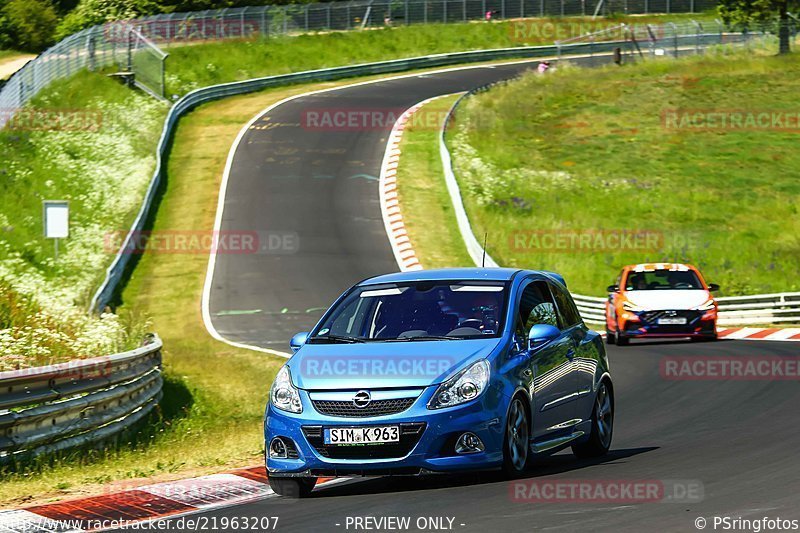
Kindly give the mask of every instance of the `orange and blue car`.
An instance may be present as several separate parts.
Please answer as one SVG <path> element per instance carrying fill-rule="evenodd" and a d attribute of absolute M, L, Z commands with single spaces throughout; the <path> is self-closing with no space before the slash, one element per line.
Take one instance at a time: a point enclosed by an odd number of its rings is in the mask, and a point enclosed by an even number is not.
<path fill-rule="evenodd" d="M 608 287 L 609 296 L 606 305 L 606 339 L 609 344 L 625 345 L 633 338 L 664 337 L 688 337 L 694 340 L 715 340 L 717 336 L 718 305 L 712 293 L 720 288 L 714 283 L 707 284 L 697 267 L 688 264 L 670 263 L 645 263 L 625 266 L 621 271 L 614 285 Z"/>

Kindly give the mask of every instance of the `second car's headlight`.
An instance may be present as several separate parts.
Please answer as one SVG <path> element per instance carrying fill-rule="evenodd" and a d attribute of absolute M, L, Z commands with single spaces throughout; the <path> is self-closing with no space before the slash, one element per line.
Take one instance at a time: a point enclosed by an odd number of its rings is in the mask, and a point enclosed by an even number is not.
<path fill-rule="evenodd" d="M 714 299 L 710 299 L 706 301 L 706 302 L 699 306 L 694 309 L 698 310 L 705 311 L 711 310 L 716 308 L 716 303 Z"/>
<path fill-rule="evenodd" d="M 629 301 L 624 301 L 622 305 L 623 309 L 629 311 L 641 311 L 644 309 L 641 307 L 636 305 Z"/>
<path fill-rule="evenodd" d="M 480 360 L 454 376 L 440 386 L 428 404 L 428 409 L 436 409 L 458 405 L 472 400 L 478 397 L 488 386 L 490 374 L 490 368 L 487 360 Z"/>
<path fill-rule="evenodd" d="M 302 405 L 298 389 L 293 384 L 288 366 L 284 365 L 277 374 L 272 386 L 270 393 L 270 400 L 273 406 L 279 409 L 295 413 L 302 413 Z"/>

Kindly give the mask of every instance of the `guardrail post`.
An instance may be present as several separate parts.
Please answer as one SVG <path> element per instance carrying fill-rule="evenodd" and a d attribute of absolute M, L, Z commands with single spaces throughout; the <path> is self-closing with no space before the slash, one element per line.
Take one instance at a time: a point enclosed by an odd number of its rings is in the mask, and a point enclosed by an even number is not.
<path fill-rule="evenodd" d="M 288 6 L 284 6 L 283 9 L 283 33 L 284 35 L 288 33 Z"/>
<path fill-rule="evenodd" d="M 409 0 L 405 0 L 404 5 L 404 14 L 405 24 L 408 25 L 410 24 L 409 17 Z"/>
<path fill-rule="evenodd" d="M 540 0 L 540 16 L 543 17 L 545 16 L 545 11 L 544 0 Z"/>
<path fill-rule="evenodd" d="M 648 0 L 644 0 L 644 12 L 645 14 L 649 14 L 649 2 Z"/>
<path fill-rule="evenodd" d="M 424 23 L 427 23 L 428 21 L 428 0 L 424 0 L 423 4 L 424 18 Z"/>
<path fill-rule="evenodd" d="M 305 31 L 308 32 L 309 30 L 309 4 L 305 4 L 305 12 L 304 14 L 305 18 Z"/>
<path fill-rule="evenodd" d="M 673 23 L 669 23 L 673 29 L 674 49 L 674 57 L 677 58 L 678 56 L 678 30 L 677 26 Z"/>
<path fill-rule="evenodd" d="M 524 0 L 520 0 L 520 18 L 524 18 Z"/>
<path fill-rule="evenodd" d="M 702 26 L 698 21 L 692 20 L 691 22 L 695 25 L 696 29 L 696 55 L 700 55 L 700 43 L 701 35 L 703 31 Z"/>
<path fill-rule="evenodd" d="M 695 12 L 695 0 L 690 0 L 690 12 L 693 13 Z"/>
<path fill-rule="evenodd" d="M 502 0 L 501 5 L 501 18 L 504 19 L 505 19 L 506 7 L 506 0 Z"/>
<path fill-rule="evenodd" d="M 443 8 L 443 18 L 442 22 L 445 23 L 447 22 L 447 8 L 448 0 L 442 0 Z"/>

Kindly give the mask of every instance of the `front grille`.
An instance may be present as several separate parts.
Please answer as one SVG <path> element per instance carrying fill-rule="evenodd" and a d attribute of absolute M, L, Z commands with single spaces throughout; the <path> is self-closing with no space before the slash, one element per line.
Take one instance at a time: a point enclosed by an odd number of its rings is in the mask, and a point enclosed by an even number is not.
<path fill-rule="evenodd" d="M 691 324 L 701 317 L 702 313 L 703 312 L 691 310 L 677 310 L 673 311 L 662 310 L 658 311 L 646 311 L 639 314 L 640 319 L 647 324 L 657 325 L 658 318 L 678 318 L 682 317 L 687 319 L 687 325 Z"/>
<path fill-rule="evenodd" d="M 366 407 L 360 408 L 355 406 L 352 401 L 344 401 L 312 400 L 312 403 L 317 412 L 326 415 L 338 417 L 351 417 L 355 418 L 372 417 L 394 414 L 404 411 L 410 407 L 414 402 L 416 398 L 397 398 L 399 399 L 377 400 L 371 401 Z"/>
<path fill-rule="evenodd" d="M 400 439 L 397 443 L 350 445 L 324 445 L 323 426 L 303 426 L 302 430 L 309 443 L 321 456 L 332 459 L 381 459 L 400 458 L 407 455 L 419 441 L 427 424 L 423 422 L 400 423 Z"/>

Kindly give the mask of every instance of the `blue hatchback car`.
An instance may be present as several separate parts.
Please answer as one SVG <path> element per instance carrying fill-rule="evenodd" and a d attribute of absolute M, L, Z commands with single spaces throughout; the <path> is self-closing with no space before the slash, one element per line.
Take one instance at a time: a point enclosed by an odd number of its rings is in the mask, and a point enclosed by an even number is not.
<path fill-rule="evenodd" d="M 613 432 L 614 396 L 608 362 L 600 336 L 585 326 L 561 276 L 550 272 L 492 268 L 417 271 L 384 275 L 362 281 L 345 292 L 327 311 L 311 332 L 294 335 L 290 346 L 295 353 L 279 371 L 272 386 L 265 416 L 265 446 L 269 483 L 277 494 L 298 497 L 308 495 L 319 477 L 440 473 L 501 467 L 509 476 L 519 476 L 537 454 L 550 454 L 570 446 L 579 457 L 604 455 L 609 449 Z"/>

